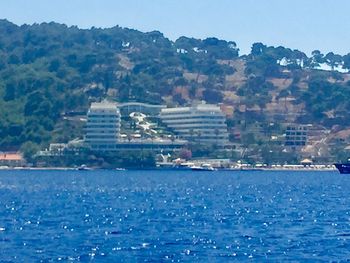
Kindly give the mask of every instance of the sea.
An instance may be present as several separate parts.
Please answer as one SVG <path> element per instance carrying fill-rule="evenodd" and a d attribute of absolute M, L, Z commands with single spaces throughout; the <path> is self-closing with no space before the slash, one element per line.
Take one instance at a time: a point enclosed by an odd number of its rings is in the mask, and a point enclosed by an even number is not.
<path fill-rule="evenodd" d="M 16 170 L 1 170 L 0 175 L 0 262 L 231 262 L 253 261 L 257 262 L 312 261 L 350 261 L 350 176 L 342 175 L 335 171 L 280 172 L 276 171 L 220 171 L 210 172 L 150 170 L 142 171 L 95 170 L 89 171 Z"/>

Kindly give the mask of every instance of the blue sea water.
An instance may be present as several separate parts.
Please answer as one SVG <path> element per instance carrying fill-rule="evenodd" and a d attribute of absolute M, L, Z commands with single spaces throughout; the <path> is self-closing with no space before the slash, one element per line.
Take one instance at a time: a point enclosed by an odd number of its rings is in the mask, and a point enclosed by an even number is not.
<path fill-rule="evenodd" d="M 335 172 L 227 172 L 149 171 L 0 171 L 0 262 L 56 262 L 60 261 L 131 262 L 186 262 L 277 261 L 337 261 L 350 260 L 350 176 L 341 175 Z"/>

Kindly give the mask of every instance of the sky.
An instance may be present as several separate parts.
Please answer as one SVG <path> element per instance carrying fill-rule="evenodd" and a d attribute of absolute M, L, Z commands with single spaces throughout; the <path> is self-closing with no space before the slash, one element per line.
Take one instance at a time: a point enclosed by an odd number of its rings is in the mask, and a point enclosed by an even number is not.
<path fill-rule="evenodd" d="M 332 51 L 335 53 L 344 54 L 350 53 L 350 20 L 349 16 L 350 0 L 0 0 L 0 18 L 5 19 L 19 25 L 54 21 L 70 25 L 76 25 L 82 28 L 99 27 L 111 27 L 116 25 L 135 29 L 145 32 L 158 30 L 171 40 L 175 40 L 181 36 L 198 38 L 215 37 L 231 41 L 235 41 L 243 54 L 249 53 L 251 45 L 255 42 L 261 42 L 267 45 L 277 46 L 281 45 L 294 49 L 298 49 L 308 54 L 317 49 L 325 53 Z"/>

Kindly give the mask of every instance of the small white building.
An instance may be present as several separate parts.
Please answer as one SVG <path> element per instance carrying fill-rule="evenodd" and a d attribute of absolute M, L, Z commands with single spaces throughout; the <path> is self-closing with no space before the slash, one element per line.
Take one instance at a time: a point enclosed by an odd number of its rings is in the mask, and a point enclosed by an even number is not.
<path fill-rule="evenodd" d="M 171 129 L 181 137 L 191 142 L 197 142 L 205 144 L 213 144 L 221 146 L 224 146 L 228 144 L 228 134 L 225 114 L 221 110 L 219 106 L 208 104 L 200 104 L 190 107 L 165 108 L 161 110 L 160 117 L 164 124 Z"/>
<path fill-rule="evenodd" d="M 117 107 L 116 103 L 106 102 L 108 101 L 104 101 L 99 103 L 92 103 L 89 110 L 87 114 L 87 119 L 85 141 L 91 148 L 93 150 L 107 150 L 114 149 L 116 144 L 118 141 L 120 132 L 121 118 L 119 110 Z"/>

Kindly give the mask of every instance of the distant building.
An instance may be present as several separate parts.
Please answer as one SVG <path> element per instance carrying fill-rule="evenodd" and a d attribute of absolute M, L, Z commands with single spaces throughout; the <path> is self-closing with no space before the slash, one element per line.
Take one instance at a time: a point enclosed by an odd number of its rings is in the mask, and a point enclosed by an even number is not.
<path fill-rule="evenodd" d="M 68 145 L 69 144 L 63 143 L 51 143 L 49 146 L 49 147 L 48 151 L 54 153 L 58 155 L 62 155 L 65 150 L 67 149 Z"/>
<path fill-rule="evenodd" d="M 152 116 L 158 116 L 162 109 L 166 108 L 166 106 L 164 105 L 157 105 L 144 103 L 138 102 L 128 102 L 124 103 L 118 103 L 118 107 L 120 110 L 122 116 L 129 116 L 130 113 L 135 112 L 139 112 Z"/>
<path fill-rule="evenodd" d="M 125 141 L 119 141 L 115 146 L 115 151 L 121 150 L 126 151 L 140 151 L 147 150 L 152 151 L 158 153 L 164 153 L 171 152 L 182 149 L 187 143 L 187 141 L 183 140 L 175 139 L 177 140 L 163 139 L 135 139 L 131 141 L 123 140 Z"/>
<path fill-rule="evenodd" d="M 92 103 L 89 110 L 87 114 L 87 118 L 86 131 L 85 142 L 90 146 L 92 150 L 107 150 L 114 149 L 119 137 L 120 132 L 121 120 L 119 109 L 118 109 L 116 104 L 104 101 L 99 103 Z"/>
<path fill-rule="evenodd" d="M 84 140 L 77 139 L 73 139 L 75 140 L 72 140 L 67 143 L 51 143 L 48 148 L 47 148 L 36 153 L 36 156 L 40 157 L 51 156 L 62 156 L 71 153 L 78 153 L 86 149 L 86 145 Z"/>
<path fill-rule="evenodd" d="M 287 146 L 296 147 L 302 147 L 306 145 L 308 140 L 308 132 L 311 125 L 302 125 L 295 124 L 291 125 L 288 125 L 286 129 L 285 145 Z"/>
<path fill-rule="evenodd" d="M 25 161 L 20 153 L 14 152 L 4 152 L 0 153 L 0 166 L 8 166 L 10 167 L 23 166 L 25 165 Z"/>
<path fill-rule="evenodd" d="M 160 117 L 163 123 L 167 125 L 167 127 L 171 129 L 178 135 L 183 138 L 192 142 L 199 142 L 205 144 L 214 144 L 222 146 L 228 144 L 228 133 L 227 129 L 226 118 L 224 114 L 218 106 L 209 104 L 201 104 L 190 107 L 167 108 L 161 110 Z"/>
<path fill-rule="evenodd" d="M 172 151 L 180 149 L 188 142 L 183 140 L 157 139 L 135 139 L 130 141 L 125 139 L 122 139 L 120 135 L 121 115 L 116 103 L 104 102 L 99 103 L 92 103 L 87 115 L 87 122 L 85 130 L 86 132 L 85 139 L 85 143 L 89 146 L 91 150 L 98 151 L 141 150 L 150 150 L 155 152 Z M 49 152 L 57 152 L 65 149 L 65 145 L 54 144 Z"/>

